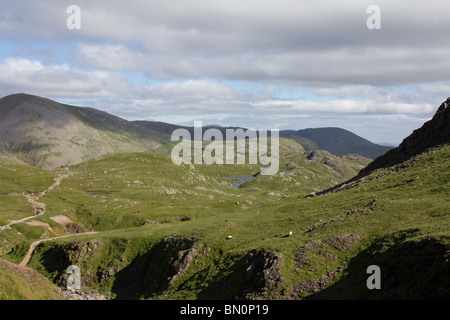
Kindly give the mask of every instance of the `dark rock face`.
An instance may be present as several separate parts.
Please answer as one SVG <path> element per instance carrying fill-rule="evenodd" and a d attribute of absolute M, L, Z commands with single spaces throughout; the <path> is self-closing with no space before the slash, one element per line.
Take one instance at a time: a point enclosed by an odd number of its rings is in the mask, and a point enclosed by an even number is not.
<path fill-rule="evenodd" d="M 408 154 L 415 151 L 418 149 L 422 150 L 443 143 L 450 142 L 450 97 L 446 101 L 441 104 L 433 118 L 425 123 L 420 129 L 414 130 L 412 134 L 403 140 L 399 147 L 399 151 Z"/>
<path fill-rule="evenodd" d="M 412 134 L 404 139 L 400 145 L 397 148 L 390 150 L 376 159 L 360 172 L 360 175 L 365 175 L 376 169 L 395 165 L 399 163 L 407 160 L 411 157 L 431 147 L 450 142 L 450 98 L 447 98 L 447 100 L 441 104 L 432 119 L 423 124 L 421 128 L 414 130 Z"/>
<path fill-rule="evenodd" d="M 246 270 L 247 278 L 247 285 L 242 288 L 238 294 L 238 297 L 251 300 L 277 299 L 285 293 L 282 285 L 284 280 L 281 274 L 281 268 L 282 258 L 281 254 L 277 253 L 268 252 L 263 249 L 257 251 L 253 251 L 249 253 L 245 261 L 244 266 Z"/>

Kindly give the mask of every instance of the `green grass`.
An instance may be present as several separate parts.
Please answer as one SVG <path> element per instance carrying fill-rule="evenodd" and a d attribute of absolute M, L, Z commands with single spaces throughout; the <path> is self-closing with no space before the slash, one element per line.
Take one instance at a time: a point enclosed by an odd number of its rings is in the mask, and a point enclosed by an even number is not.
<path fill-rule="evenodd" d="M 54 285 L 44 277 L 33 270 L 27 269 L 22 269 L 6 261 L 0 259 L 0 285 L 0 300 L 62 300 L 63 298 L 58 287 Z"/>
<path fill-rule="evenodd" d="M 337 297 L 338 288 L 347 297 L 374 297 L 360 285 L 367 279 L 359 275 L 367 264 L 392 257 L 402 248 L 427 237 L 439 240 L 435 247 L 448 244 L 450 225 L 449 215 L 450 199 L 449 144 L 417 156 L 413 166 L 382 176 L 391 169 L 377 170 L 355 187 L 330 194 L 306 198 L 309 193 L 328 188 L 353 176 L 366 161 L 359 158 L 347 159 L 334 157 L 321 151 L 313 159 L 296 142 L 284 140 L 281 149 L 280 172 L 274 176 L 259 176 L 239 189 L 233 189 L 223 176 L 253 174 L 257 168 L 250 165 L 235 166 L 173 165 L 168 155 L 157 153 L 112 154 L 71 168 L 72 176 L 63 180 L 60 186 L 40 199 L 47 207 L 48 212 L 41 219 L 62 232 L 49 217 L 57 215 L 65 215 L 88 230 L 101 231 L 97 234 L 47 242 L 38 247 L 29 265 L 54 281 L 61 277 L 67 262 L 81 265 L 88 287 L 110 293 L 117 298 L 195 299 L 236 298 L 241 288 L 247 284 L 245 263 L 249 253 L 259 249 L 283 255 L 282 270 L 284 294 L 289 294 L 303 281 L 320 278 L 331 270 L 340 270 L 325 292 L 331 297 Z M 17 262 L 24 254 L 27 245 L 43 231 L 24 225 L 14 225 L 12 230 L 0 233 L 0 239 L 15 241 L 16 246 L 2 257 Z M 179 253 L 198 247 L 198 251 L 186 270 L 170 284 L 163 282 L 172 271 L 166 266 L 180 258 Z M 18 175 L 23 187 L 16 186 L 18 192 L 25 190 L 41 190 L 50 185 L 57 172 L 36 170 L 36 176 L 42 175 L 43 180 Z M 344 251 L 333 246 L 334 237 L 357 234 L 358 241 Z M 20 218 L 26 211 L 27 205 L 20 205 L 20 196 L 9 195 L 3 201 L 10 197 L 9 209 L 21 208 Z M 176 234 L 182 239 L 195 239 L 185 248 L 182 241 L 166 245 L 165 239 Z M 298 262 L 299 251 L 307 256 L 307 264 Z M 419 287 L 428 292 L 433 284 L 426 282 Z M 17 177 L 5 173 L 4 180 L 11 181 Z M 83 251 L 89 244 L 93 247 L 90 254 Z M 155 282 L 146 268 L 153 271 Z M 161 264 L 155 264 L 155 257 L 159 257 Z M 13 182 L 3 186 L 5 191 Z M 441 270 L 439 264 L 432 269 Z M 284 237 L 291 230 L 292 236 Z M 393 267 L 385 263 L 385 269 Z"/>

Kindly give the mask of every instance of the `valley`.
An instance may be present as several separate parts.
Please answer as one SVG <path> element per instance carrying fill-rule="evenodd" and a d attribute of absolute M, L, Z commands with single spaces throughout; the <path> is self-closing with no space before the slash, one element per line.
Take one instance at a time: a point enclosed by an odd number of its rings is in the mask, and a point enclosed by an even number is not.
<path fill-rule="evenodd" d="M 138 124 L 130 124 L 94 110 L 76 110 L 97 115 L 95 127 L 102 128 L 102 136 L 108 136 L 105 145 L 117 144 L 118 148 L 102 148 L 100 142 L 81 143 L 73 152 L 78 156 L 68 155 L 67 145 L 75 143 L 61 140 L 55 145 L 41 148 L 42 140 L 24 139 L 34 129 L 18 125 L 14 128 L 1 125 L 0 130 L 5 142 L 0 163 L 0 299 L 65 299 L 60 289 L 65 287 L 68 275 L 64 272 L 70 264 L 80 266 L 83 290 L 104 295 L 110 299 L 145 299 L 158 300 L 263 299 L 286 300 L 309 299 L 440 299 L 449 297 L 450 207 L 450 180 L 449 109 L 446 101 L 438 110 L 435 117 L 403 144 L 382 155 L 378 146 L 369 152 L 376 160 L 352 152 L 339 155 L 319 148 L 327 145 L 322 140 L 314 142 L 312 132 L 308 136 L 280 135 L 280 162 L 277 174 L 269 176 L 259 175 L 262 166 L 250 164 L 236 165 L 174 164 L 170 157 L 171 144 L 164 125 L 150 129 Z M 366 268 L 377 264 L 382 271 L 382 290 L 368 290 Z M 2 99 L 0 120 L 14 113 L 12 97 Z M 46 120 L 42 99 L 21 97 L 28 105 L 32 102 L 40 105 L 42 115 L 29 122 Z M 254 177 L 237 187 L 229 177 L 250 177 Z M 48 127 L 48 137 L 59 138 L 59 133 Z M 64 113 L 71 108 L 57 106 L 52 102 L 50 106 Z M 87 133 L 94 130 L 83 121 L 77 127 L 86 126 Z M 23 162 L 25 153 L 32 160 Z"/>

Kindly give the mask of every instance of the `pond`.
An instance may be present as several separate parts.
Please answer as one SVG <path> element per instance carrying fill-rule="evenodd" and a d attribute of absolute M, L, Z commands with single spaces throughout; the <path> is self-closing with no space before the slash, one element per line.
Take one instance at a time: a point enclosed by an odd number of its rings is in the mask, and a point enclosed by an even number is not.
<path fill-rule="evenodd" d="M 240 187 L 240 186 L 255 177 L 253 176 L 226 176 L 222 178 L 229 179 L 237 179 L 239 180 L 231 183 L 234 188 L 236 189 Z"/>

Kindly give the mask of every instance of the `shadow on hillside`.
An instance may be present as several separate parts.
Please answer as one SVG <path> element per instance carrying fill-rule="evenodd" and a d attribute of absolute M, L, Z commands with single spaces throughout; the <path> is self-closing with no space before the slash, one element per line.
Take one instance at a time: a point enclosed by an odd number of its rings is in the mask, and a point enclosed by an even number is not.
<path fill-rule="evenodd" d="M 170 285 L 190 267 L 191 262 L 195 261 L 197 253 L 192 250 L 196 247 L 192 241 L 180 238 L 169 244 L 163 240 L 144 254 L 135 258 L 128 266 L 117 273 L 111 291 L 115 295 L 117 300 L 158 298 Z M 215 262 L 215 265 L 200 270 L 179 284 L 173 290 L 178 291 L 182 290 L 188 292 L 195 289 L 196 299 L 234 299 L 236 294 L 245 278 L 245 271 L 242 260 L 246 257 L 239 257 L 222 265 L 217 265 L 223 262 Z M 201 286 L 207 282 L 213 285 Z M 199 251 L 203 248 L 196 246 Z M 196 288 L 191 288 L 192 284 Z"/>
<path fill-rule="evenodd" d="M 111 292 L 116 295 L 116 299 L 131 299 L 150 298 L 158 294 L 163 290 L 167 288 L 173 278 L 190 264 L 191 254 L 195 239 L 191 238 L 184 238 L 176 236 L 172 236 L 161 241 L 152 247 L 145 253 L 136 257 L 128 266 L 115 274 L 115 280 Z"/>
<path fill-rule="evenodd" d="M 347 275 L 336 283 L 318 293 L 309 296 L 305 299 L 312 300 L 332 299 L 363 300 L 437 300 L 450 299 L 450 266 L 448 262 L 450 249 L 448 243 L 448 239 L 440 239 L 429 237 L 425 237 L 408 240 L 406 239 L 416 233 L 418 229 L 413 229 L 394 234 L 381 239 L 352 259 L 346 271 Z M 380 267 L 381 273 L 381 289 L 368 289 L 366 283 L 371 274 L 366 272 L 369 265 L 376 265 Z M 446 244 L 441 240 L 447 240 Z"/>

